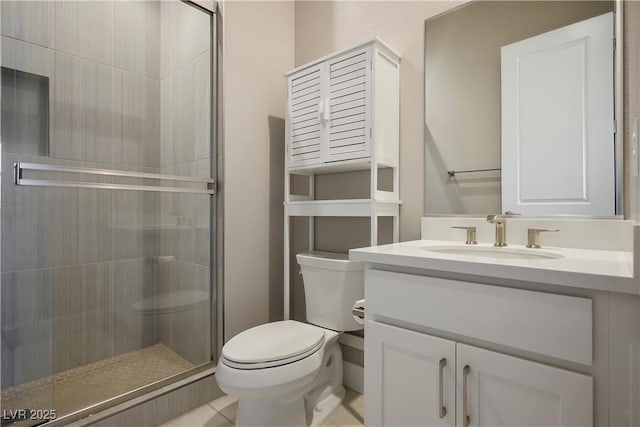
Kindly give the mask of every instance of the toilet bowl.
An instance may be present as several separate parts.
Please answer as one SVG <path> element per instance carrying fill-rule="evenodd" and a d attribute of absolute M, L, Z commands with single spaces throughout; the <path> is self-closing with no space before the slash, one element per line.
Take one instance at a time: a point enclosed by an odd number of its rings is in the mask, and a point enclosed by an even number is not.
<path fill-rule="evenodd" d="M 363 263 L 348 260 L 346 255 L 320 252 L 312 252 L 297 255 L 304 281 L 308 323 L 289 320 L 270 323 L 255 327 L 238 334 L 225 344 L 216 371 L 216 378 L 221 389 L 226 393 L 239 398 L 236 426 L 321 426 L 340 404 L 344 396 L 342 364 L 342 355 L 338 340 L 342 331 L 362 329 L 351 314 L 351 307 L 356 300 L 362 298 L 364 292 Z"/>

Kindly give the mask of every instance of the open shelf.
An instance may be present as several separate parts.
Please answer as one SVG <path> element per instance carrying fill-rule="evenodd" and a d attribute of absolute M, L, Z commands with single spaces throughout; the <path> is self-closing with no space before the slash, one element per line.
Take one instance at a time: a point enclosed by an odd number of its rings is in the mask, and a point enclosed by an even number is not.
<path fill-rule="evenodd" d="M 395 216 L 398 216 L 400 201 L 384 201 L 372 199 L 345 199 L 343 200 L 322 200 L 292 201 L 285 203 L 285 208 L 288 216 L 322 216 L 345 217 Z"/>

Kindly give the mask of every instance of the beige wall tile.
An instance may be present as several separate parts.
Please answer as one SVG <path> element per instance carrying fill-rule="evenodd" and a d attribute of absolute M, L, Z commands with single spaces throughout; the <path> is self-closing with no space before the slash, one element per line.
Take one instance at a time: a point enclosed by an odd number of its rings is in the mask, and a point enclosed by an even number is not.
<path fill-rule="evenodd" d="M 48 267 L 53 265 L 54 252 L 52 251 L 54 242 L 52 225 L 54 225 L 53 206 L 51 202 L 51 191 L 44 188 L 27 191 L 16 191 L 16 187 L 11 180 L 2 180 L 2 202 L 4 207 L 1 211 L 3 227 L 2 234 L 2 272 Z M 4 170 L 11 170 L 17 160 L 38 162 L 41 157 L 31 156 L 20 156 L 12 154 L 4 153 L 2 159 Z"/>
<path fill-rule="evenodd" d="M 160 3 L 160 76 L 163 80 L 175 71 L 175 52 L 176 50 L 174 33 L 175 35 L 176 21 L 175 16 L 180 5 L 175 2 L 169 1 Z"/>
<path fill-rule="evenodd" d="M 112 114 L 111 110 L 112 104 L 112 86 L 113 82 L 112 75 L 112 68 L 95 62 L 87 62 L 87 86 L 85 103 L 86 113 L 86 159 L 90 161 L 110 163 L 112 160 Z"/>
<path fill-rule="evenodd" d="M 86 159 L 86 121 L 87 61 L 78 57 L 56 52 L 55 59 L 55 75 L 53 97 L 53 121 L 51 125 L 51 143 L 50 152 L 52 157 L 67 159 L 82 160 Z"/>
<path fill-rule="evenodd" d="M 50 271 L 42 269 L 8 273 L 3 273 L 1 278 L 2 282 L 1 299 L 13 303 L 3 306 L 2 314 L 3 336 L 2 343 L 2 388 L 40 378 L 51 374 L 53 369 L 53 314 L 54 304 L 52 288 L 52 275 Z"/>
<path fill-rule="evenodd" d="M 2 44 L 2 66 L 51 78 L 53 77 L 54 65 L 54 50 L 4 36 L 1 38 Z M 7 3 L 14 3 L 12 2 L 2 2 L 2 8 Z"/>
<path fill-rule="evenodd" d="M 162 43 L 161 74 L 163 78 L 181 68 L 211 47 L 210 28 L 210 19 L 209 15 L 193 7 L 175 2 L 162 2 L 160 14 L 161 18 L 161 37 Z"/>
<path fill-rule="evenodd" d="M 160 165 L 163 167 L 174 165 L 174 111 L 174 75 L 169 75 L 161 80 L 161 144 Z"/>
<path fill-rule="evenodd" d="M 151 261 L 143 259 L 118 261 L 113 264 L 113 298 L 114 316 L 113 321 L 114 335 L 113 342 L 114 354 L 118 354 L 139 349 L 152 344 L 154 340 L 153 327 L 153 318 L 149 316 L 144 316 L 140 311 L 135 309 L 134 304 L 150 294 Z"/>
<path fill-rule="evenodd" d="M 205 158 L 211 156 L 211 67 L 211 50 L 207 49 L 204 53 L 200 54 L 194 61 L 194 84 L 195 88 L 194 99 L 194 159 Z"/>
<path fill-rule="evenodd" d="M 123 95 L 123 76 L 124 72 L 114 68 L 112 71 L 112 83 L 111 87 L 112 91 L 111 98 L 111 115 L 112 119 L 111 124 L 111 133 L 112 139 L 111 143 L 112 149 L 112 161 L 117 164 L 122 162 L 123 128 L 123 119 L 122 114 L 124 93 Z"/>
<path fill-rule="evenodd" d="M 173 110 L 172 114 L 173 120 L 173 136 L 172 140 L 173 152 L 173 160 L 174 164 L 178 164 L 188 162 L 194 160 L 195 110 L 195 104 L 194 100 L 195 92 L 195 63 L 191 62 L 176 71 L 173 75 Z"/>
<path fill-rule="evenodd" d="M 113 237 L 113 229 L 112 231 L 113 218 L 112 214 L 113 208 L 113 190 L 106 190 L 82 189 L 78 191 L 78 208 L 81 213 L 78 217 L 78 225 L 79 239 L 77 244 L 79 256 L 78 262 L 83 264 L 90 263 L 107 261 L 111 260 L 112 255 Z M 111 179 L 104 179 L 100 181 L 108 182 Z"/>
<path fill-rule="evenodd" d="M 2 132 L 5 144 L 3 148 L 5 152 L 16 152 L 48 155 L 51 140 L 49 124 L 53 122 L 53 109 L 51 103 L 54 87 L 53 83 L 55 63 L 53 50 L 29 43 L 3 36 L 1 40 L 2 46 L 1 60 L 2 66 L 16 70 L 41 76 L 48 78 L 48 81 L 40 80 L 38 89 L 46 93 L 42 94 L 39 101 L 41 104 L 34 105 L 35 101 L 31 95 L 27 95 L 26 100 L 35 107 L 39 118 L 44 114 L 48 122 L 34 125 L 41 128 L 43 135 L 46 139 L 35 147 L 29 147 L 25 148 L 23 143 L 20 147 L 11 147 L 12 140 L 7 138 L 7 127 L 20 126 L 14 120 L 6 118 L 5 127 Z M 19 128 L 13 130 L 20 132 L 17 139 L 34 138 L 33 131 Z M 3 86 L 13 89 L 17 82 L 9 82 L 4 79 Z M 33 122 L 27 117 L 23 125 L 30 127 L 34 126 Z M 9 98 L 3 98 L 3 104 Z M 48 86 L 48 91 L 43 87 Z M 30 82 L 35 85 L 34 81 Z M 34 89 L 33 85 L 30 90 Z"/>
<path fill-rule="evenodd" d="M 33 1 L 4 1 L 0 3 L 1 28 L 2 34 L 21 40 L 43 46 L 50 47 L 54 47 L 55 6 L 55 2 Z"/>
<path fill-rule="evenodd" d="M 113 344 L 114 327 L 113 322 L 113 263 L 98 263 L 83 266 L 81 291 L 82 297 L 82 342 L 83 364 L 91 363 L 114 355 Z M 75 348 L 68 348 L 68 351 L 79 351 Z"/>
<path fill-rule="evenodd" d="M 83 353 L 82 330 L 83 305 L 82 296 L 82 266 L 57 268 L 53 270 L 54 280 L 53 286 L 54 292 L 54 320 L 53 371 L 58 372 L 73 368 L 82 364 Z"/>
<path fill-rule="evenodd" d="M 160 139 L 160 81 L 129 72 L 122 72 L 122 89 L 113 95 L 121 98 L 121 104 L 116 100 L 113 108 L 121 107 L 120 117 L 115 127 L 122 126 L 121 141 L 114 141 L 115 152 L 113 161 L 121 164 L 154 167 L 159 167 L 160 157 L 159 143 Z M 118 138 L 117 130 L 113 138 Z"/>
<path fill-rule="evenodd" d="M 119 1 L 113 2 L 114 16 L 114 43 L 113 62 L 115 67 L 128 71 L 158 79 L 160 75 L 160 15 L 161 1 Z"/>
<path fill-rule="evenodd" d="M 49 215 L 53 215 L 53 224 L 49 223 L 52 227 L 53 232 L 52 243 L 52 250 L 54 257 L 54 266 L 75 265 L 79 264 L 79 242 L 80 238 L 79 229 L 79 190 L 72 188 L 56 188 L 48 190 L 52 195 L 53 204 L 52 205 L 53 209 L 49 211 Z"/>
<path fill-rule="evenodd" d="M 113 8 L 114 2 L 102 1 L 75 1 L 63 0 L 55 2 L 55 31 L 56 43 L 55 48 L 60 51 L 105 64 L 111 65 L 114 51 L 113 44 Z"/>

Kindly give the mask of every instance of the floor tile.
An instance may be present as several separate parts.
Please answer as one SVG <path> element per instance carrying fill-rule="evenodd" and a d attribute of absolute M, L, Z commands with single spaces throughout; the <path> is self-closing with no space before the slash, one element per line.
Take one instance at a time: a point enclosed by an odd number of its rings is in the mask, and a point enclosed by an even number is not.
<path fill-rule="evenodd" d="M 358 393 L 351 390 L 347 389 L 345 398 L 341 406 L 336 409 L 329 419 L 329 422 L 334 424 L 339 427 L 364 426 L 364 395 Z"/>
<path fill-rule="evenodd" d="M 235 423 L 236 419 L 238 404 L 238 399 L 235 397 L 225 395 L 209 403 L 210 406 L 226 418 L 233 423 Z"/>
<path fill-rule="evenodd" d="M 203 405 L 163 424 L 159 427 L 233 427 L 233 424 L 210 406 L 208 405 Z"/>
<path fill-rule="evenodd" d="M 342 404 L 323 425 L 323 427 L 343 427 L 364 426 L 364 396 L 347 388 L 345 398 Z M 229 424 L 235 423 L 238 404 L 238 399 L 234 397 L 225 395 L 209 403 L 210 408 L 226 419 Z M 190 424 L 171 424 L 172 427 L 192 425 Z M 219 426 L 216 424 L 193 424 L 196 425 Z"/>

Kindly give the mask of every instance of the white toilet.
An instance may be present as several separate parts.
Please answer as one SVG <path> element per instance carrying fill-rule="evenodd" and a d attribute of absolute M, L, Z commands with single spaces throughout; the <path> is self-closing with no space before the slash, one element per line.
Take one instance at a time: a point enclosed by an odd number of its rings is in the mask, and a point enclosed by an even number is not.
<path fill-rule="evenodd" d="M 303 275 L 308 323 L 287 320 L 261 325 L 242 332 L 225 344 L 216 371 L 217 382 L 223 391 L 239 398 L 239 403 L 236 426 L 321 426 L 343 399 L 345 392 L 342 382 L 342 353 L 337 341 L 341 332 L 362 329 L 362 325 L 356 322 L 352 315 L 352 307 L 356 300 L 363 298 L 364 290 L 363 263 L 349 260 L 347 255 L 322 252 L 310 252 L 296 255 Z"/>

